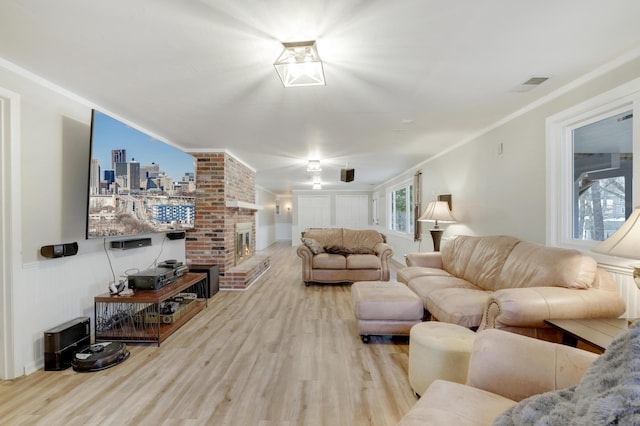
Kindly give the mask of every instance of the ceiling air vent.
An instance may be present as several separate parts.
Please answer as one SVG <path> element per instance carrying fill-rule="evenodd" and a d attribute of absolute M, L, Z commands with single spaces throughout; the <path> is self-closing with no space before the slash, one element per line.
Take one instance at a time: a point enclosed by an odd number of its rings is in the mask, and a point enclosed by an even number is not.
<path fill-rule="evenodd" d="M 549 77 L 532 77 L 523 83 L 510 90 L 513 92 L 526 92 L 531 90 L 543 83 L 549 79 Z"/>

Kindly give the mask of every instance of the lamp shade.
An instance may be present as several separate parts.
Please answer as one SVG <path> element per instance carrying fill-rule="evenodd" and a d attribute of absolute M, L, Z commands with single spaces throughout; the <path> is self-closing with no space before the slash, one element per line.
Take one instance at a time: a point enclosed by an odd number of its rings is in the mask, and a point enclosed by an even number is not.
<path fill-rule="evenodd" d="M 439 222 L 456 222 L 455 218 L 452 214 L 446 201 L 431 201 L 427 206 L 424 212 L 418 219 L 418 221 L 434 221 L 437 228 Z"/>
<path fill-rule="evenodd" d="M 632 213 L 622 226 L 612 235 L 607 239 L 592 249 L 592 251 L 613 256 L 634 259 L 640 259 L 640 207 L 636 207 Z"/>

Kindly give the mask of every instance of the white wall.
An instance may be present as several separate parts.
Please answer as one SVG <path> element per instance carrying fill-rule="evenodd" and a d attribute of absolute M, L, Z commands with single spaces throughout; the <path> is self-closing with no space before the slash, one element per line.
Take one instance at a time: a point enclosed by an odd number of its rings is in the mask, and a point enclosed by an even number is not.
<path fill-rule="evenodd" d="M 93 297 L 106 291 L 112 276 L 102 240 L 85 240 L 85 225 L 91 106 L 81 99 L 62 95 L 50 85 L 46 87 L 6 68 L 4 61 L 0 65 L 0 86 L 20 95 L 20 136 L 21 162 L 18 166 L 21 179 L 21 202 L 17 209 L 22 225 L 18 233 L 23 251 L 12 254 L 19 258 L 13 281 L 9 283 L 12 296 L 9 321 L 14 340 L 8 349 L 13 364 L 6 373 L 8 378 L 27 374 L 43 366 L 43 331 L 79 316 L 91 316 L 93 325 Z M 164 241 L 164 234 L 152 236 L 153 244 L 149 247 L 119 252 L 109 251 L 115 274 L 120 275 L 133 268 L 141 270 L 148 268 L 156 258 L 163 260 L 169 258 L 185 260 L 184 240 Z M 79 242 L 79 250 L 76 256 L 53 259 L 42 258 L 39 254 L 40 247 L 44 245 L 75 242 Z"/>
<path fill-rule="evenodd" d="M 281 241 L 292 241 L 292 236 L 293 210 L 292 208 L 293 204 L 293 198 L 290 196 L 277 196 L 277 202 L 279 206 L 279 214 L 275 215 L 276 231 L 276 240 Z"/>
<path fill-rule="evenodd" d="M 257 186 L 256 191 L 256 204 L 260 206 L 260 208 L 257 212 L 256 217 L 256 250 L 262 250 L 275 242 L 277 238 L 276 233 L 275 206 L 276 204 L 276 195 L 271 192 Z"/>

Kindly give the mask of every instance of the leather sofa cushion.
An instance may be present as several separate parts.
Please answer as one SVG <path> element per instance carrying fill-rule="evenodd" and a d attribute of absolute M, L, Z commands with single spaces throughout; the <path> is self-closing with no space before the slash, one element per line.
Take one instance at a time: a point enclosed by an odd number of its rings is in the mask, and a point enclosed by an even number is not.
<path fill-rule="evenodd" d="M 435 290 L 429 293 L 426 297 L 425 307 L 437 320 L 460 325 L 468 328 L 478 326 L 481 322 L 484 309 L 492 293 L 477 289 L 463 288 L 444 288 L 446 289 Z"/>
<path fill-rule="evenodd" d="M 463 278 L 465 270 L 476 246 L 480 242 L 480 238 L 476 237 L 460 235 L 452 239 L 445 241 L 441 248 L 442 266 L 444 270 L 457 277 Z"/>
<path fill-rule="evenodd" d="M 480 239 L 471 256 L 462 278 L 472 283 L 485 290 L 493 291 L 504 264 L 515 246 L 521 241 L 517 238 L 509 236 L 493 236 L 491 237 L 475 237 Z"/>
<path fill-rule="evenodd" d="M 504 264 L 500 276 L 493 290 L 508 288 L 537 287 L 546 287 L 550 286 L 583 289 L 590 288 L 596 276 L 597 264 L 594 259 L 575 250 L 543 246 L 523 241 L 515 246 Z"/>
<path fill-rule="evenodd" d="M 594 259 L 575 250 L 552 247 L 526 242 L 510 236 L 491 236 L 487 237 L 459 236 L 446 242 L 442 249 L 442 257 L 443 269 L 457 277 L 462 278 L 487 291 L 495 291 L 499 289 L 548 286 L 582 289 L 590 288 L 596 276 L 597 264 Z"/>
<path fill-rule="evenodd" d="M 338 254 L 323 253 L 319 253 L 321 254 L 314 255 L 312 261 L 312 267 L 315 269 L 346 269 L 346 257 Z"/>
<path fill-rule="evenodd" d="M 433 292 L 438 290 L 445 289 L 465 288 L 468 289 L 480 290 L 480 289 L 467 281 L 453 276 L 441 276 L 434 275 L 430 276 L 426 276 L 415 278 L 409 282 L 408 287 L 421 298 L 426 307 L 427 297 Z"/>
<path fill-rule="evenodd" d="M 416 266 L 410 266 L 399 270 L 397 273 L 397 281 L 402 283 L 407 284 L 412 280 L 419 277 L 428 276 L 452 276 L 448 272 L 442 269 L 435 268 L 431 268 Z"/>
<path fill-rule="evenodd" d="M 376 255 L 370 254 L 351 254 L 346 257 L 346 269 L 381 269 L 381 263 L 380 259 Z"/>
<path fill-rule="evenodd" d="M 323 247 L 332 246 L 343 246 L 343 232 L 342 228 L 330 228 L 328 229 L 311 229 L 305 232 L 303 236 L 305 238 L 310 238 L 315 240 L 319 242 Z"/>
<path fill-rule="evenodd" d="M 363 248 L 374 248 L 376 244 L 384 242 L 380 233 L 375 230 L 352 230 L 346 228 L 342 230 L 343 234 L 343 244 L 348 250 L 357 251 Z"/>

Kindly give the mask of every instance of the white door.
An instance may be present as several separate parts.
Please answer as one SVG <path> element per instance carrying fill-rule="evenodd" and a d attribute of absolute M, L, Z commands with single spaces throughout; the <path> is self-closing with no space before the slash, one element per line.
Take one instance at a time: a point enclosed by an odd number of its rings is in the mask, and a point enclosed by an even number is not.
<path fill-rule="evenodd" d="M 330 196 L 300 196 L 298 200 L 298 224 L 301 231 L 312 228 L 326 228 L 331 226 L 331 219 Z"/>
<path fill-rule="evenodd" d="M 336 195 L 336 227 L 354 229 L 360 229 L 367 228 L 369 224 L 369 197 L 366 195 Z"/>

